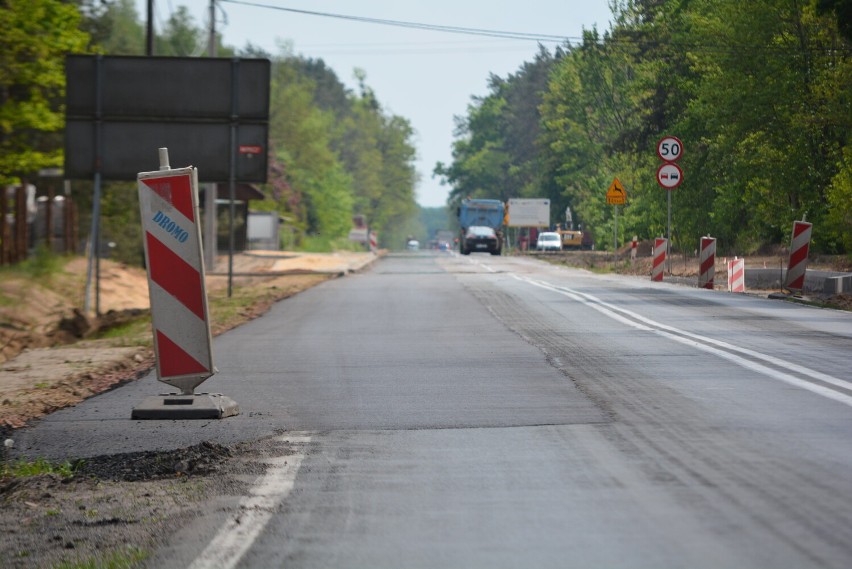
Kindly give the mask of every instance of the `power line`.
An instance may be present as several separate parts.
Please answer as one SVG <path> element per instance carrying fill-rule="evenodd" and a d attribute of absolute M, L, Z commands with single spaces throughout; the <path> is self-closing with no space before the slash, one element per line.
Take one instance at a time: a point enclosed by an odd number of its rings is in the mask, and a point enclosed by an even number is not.
<path fill-rule="evenodd" d="M 462 27 L 375 18 L 290 8 L 245 0 L 218 0 L 222 2 L 305 15 L 421 30 L 505 39 L 559 44 L 569 46 L 573 43 L 582 44 L 590 40 L 590 37 L 580 37 Z M 802 51 L 802 47 L 764 46 L 735 44 L 725 45 L 718 45 L 683 42 L 670 42 L 669 47 L 707 53 L 741 53 L 745 51 L 762 52 L 778 55 L 794 55 Z M 647 41 L 640 38 L 629 38 L 621 36 L 609 36 L 605 35 L 596 38 L 596 43 L 603 48 L 616 45 L 633 46 Z M 804 51 L 828 54 L 836 53 L 849 54 L 852 50 L 844 46 L 818 47 L 809 45 Z"/>
<path fill-rule="evenodd" d="M 506 31 L 422 23 L 347 15 L 291 8 L 242 0 L 219 0 L 227 3 L 256 7 L 292 13 L 382 25 L 429 31 L 469 35 L 528 41 L 534 41 L 542 43 L 564 43 L 572 41 L 578 41 L 582 38 L 557 35 Z"/>

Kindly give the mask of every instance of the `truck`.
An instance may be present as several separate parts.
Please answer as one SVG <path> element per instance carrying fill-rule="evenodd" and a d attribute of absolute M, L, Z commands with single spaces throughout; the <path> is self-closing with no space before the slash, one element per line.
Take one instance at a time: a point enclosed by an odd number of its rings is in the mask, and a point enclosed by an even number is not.
<path fill-rule="evenodd" d="M 467 255 L 473 250 L 467 242 L 468 228 L 476 226 L 491 227 L 497 236 L 497 246 L 489 252 L 493 255 L 501 255 L 503 240 L 503 228 L 505 212 L 505 203 L 495 199 L 476 199 L 468 198 L 462 200 L 457 212 L 460 226 L 459 247 L 460 254 Z"/>

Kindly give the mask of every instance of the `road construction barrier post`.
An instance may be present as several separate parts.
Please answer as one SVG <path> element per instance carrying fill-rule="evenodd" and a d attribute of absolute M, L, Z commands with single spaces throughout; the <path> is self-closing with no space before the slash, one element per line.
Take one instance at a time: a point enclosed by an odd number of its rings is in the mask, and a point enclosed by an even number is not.
<path fill-rule="evenodd" d="M 195 388 L 216 372 L 213 361 L 199 219 L 197 168 L 170 169 L 167 149 L 160 148 L 160 171 L 139 173 L 137 178 L 148 281 L 157 377 L 159 381 L 180 389 L 180 393 L 149 397 L 133 410 L 132 419 L 196 419 L 221 418 L 239 413 L 239 407 L 231 399 L 218 394 L 194 394 Z"/>
<path fill-rule="evenodd" d="M 632 239 L 631 246 L 631 263 L 635 262 L 636 256 L 637 256 L 638 246 L 638 236 L 634 235 Z"/>
<path fill-rule="evenodd" d="M 377 233 L 374 231 L 369 231 L 369 246 L 371 252 L 376 252 L 378 249 Z"/>
<path fill-rule="evenodd" d="M 659 282 L 663 281 L 663 274 L 666 261 L 668 242 L 667 238 L 656 238 L 655 240 L 651 278 L 652 281 Z"/>
<path fill-rule="evenodd" d="M 801 292 L 804 287 L 804 282 L 808 260 L 809 247 L 812 231 L 812 224 L 804 221 L 796 221 L 794 223 L 791 241 L 790 253 L 784 288 L 790 291 Z"/>
<path fill-rule="evenodd" d="M 727 279 L 729 292 L 745 293 L 745 281 L 744 277 L 745 269 L 744 267 L 745 261 L 737 257 L 732 260 L 727 262 Z"/>
<path fill-rule="evenodd" d="M 714 289 L 715 266 L 716 239 L 709 236 L 701 237 L 699 261 L 699 275 L 698 284 L 699 288 Z"/>

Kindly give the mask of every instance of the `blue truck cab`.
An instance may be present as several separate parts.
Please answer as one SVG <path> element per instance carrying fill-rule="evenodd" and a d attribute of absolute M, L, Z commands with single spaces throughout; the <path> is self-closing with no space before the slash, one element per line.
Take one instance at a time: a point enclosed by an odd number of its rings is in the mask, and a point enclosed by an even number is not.
<path fill-rule="evenodd" d="M 460 252 L 465 255 L 471 253 L 471 247 L 467 244 L 468 228 L 476 226 L 491 227 L 497 235 L 497 244 L 496 249 L 491 250 L 491 253 L 497 255 L 501 254 L 503 241 L 503 228 L 505 210 L 503 201 L 492 199 L 463 199 L 457 211 L 461 230 L 459 241 Z"/>

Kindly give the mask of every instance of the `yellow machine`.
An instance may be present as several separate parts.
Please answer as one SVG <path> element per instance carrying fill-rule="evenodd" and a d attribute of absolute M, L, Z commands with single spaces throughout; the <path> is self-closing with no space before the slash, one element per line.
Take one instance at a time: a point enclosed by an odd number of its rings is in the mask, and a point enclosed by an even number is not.
<path fill-rule="evenodd" d="M 557 230 L 561 237 L 562 245 L 563 250 L 577 250 L 585 248 L 583 238 L 584 236 L 582 231 L 578 230 Z"/>

